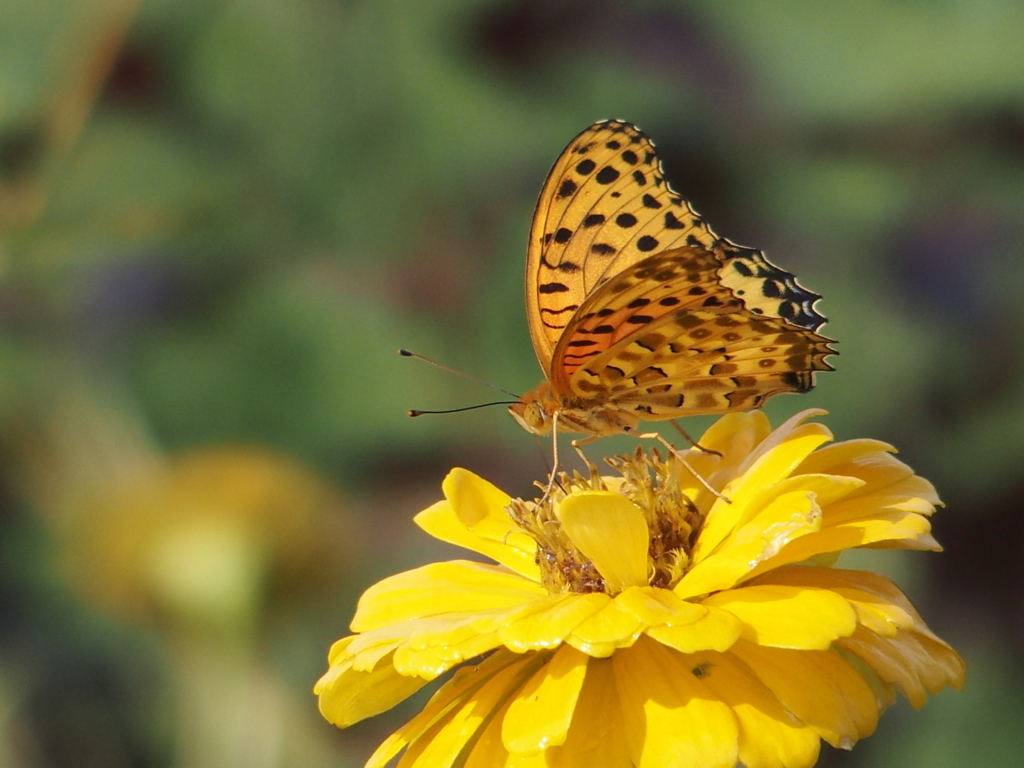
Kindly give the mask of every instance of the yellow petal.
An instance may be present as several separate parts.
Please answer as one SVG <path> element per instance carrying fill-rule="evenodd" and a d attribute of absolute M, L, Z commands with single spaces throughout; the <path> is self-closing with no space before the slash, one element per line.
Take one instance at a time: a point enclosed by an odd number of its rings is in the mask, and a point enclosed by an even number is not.
<path fill-rule="evenodd" d="M 565 742 L 587 668 L 588 656 L 567 645 L 562 645 L 544 668 L 537 672 L 517 694 L 504 716 L 501 728 L 501 738 L 506 749 L 512 753 L 532 754 Z"/>
<path fill-rule="evenodd" d="M 340 667 L 333 668 L 319 680 L 315 689 L 319 697 L 319 709 L 324 718 L 336 725 L 343 728 L 389 709 L 419 690 L 427 681 L 421 678 L 407 677 L 398 673 L 388 659 L 380 662 L 372 671 L 357 671 Z"/>
<path fill-rule="evenodd" d="M 355 636 L 348 636 L 333 643 L 329 649 L 328 660 L 329 665 L 333 666 L 342 661 L 343 657 L 347 655 L 348 648 L 355 639 Z"/>
<path fill-rule="evenodd" d="M 622 609 L 613 601 L 609 601 L 599 610 L 582 622 L 566 636 L 566 641 L 581 651 L 591 656 L 603 658 L 611 655 L 615 650 L 632 645 L 644 630 L 644 625 L 632 615 Z"/>
<path fill-rule="evenodd" d="M 630 586 L 647 585 L 649 536 L 648 527 L 641 509 L 622 495 L 608 491 L 581 491 L 573 493 L 558 504 L 556 513 L 565 532 L 580 552 L 592 562 L 604 579 L 610 593 L 615 594 Z"/>
<path fill-rule="evenodd" d="M 723 488 L 736 476 L 742 463 L 753 450 L 758 445 L 771 433 L 770 423 L 762 411 L 728 414 L 719 419 L 700 437 L 698 444 L 710 451 L 715 451 L 722 456 L 696 449 L 686 451 L 685 456 L 692 469 L 715 488 Z M 709 509 L 715 500 L 712 494 L 688 472 L 684 471 L 680 478 L 682 492 L 701 509 Z"/>
<path fill-rule="evenodd" d="M 826 650 L 836 639 L 852 635 L 857 626 L 856 613 L 845 599 L 831 591 L 797 586 L 764 584 L 759 586 L 748 586 L 717 593 L 705 599 L 702 604 L 723 609 L 738 617 L 744 624 L 743 637 L 766 646 L 811 650 Z"/>
<path fill-rule="evenodd" d="M 451 504 L 458 518 L 471 530 L 476 530 L 482 526 L 493 525 L 504 517 L 504 522 L 498 528 L 504 527 L 511 522 L 504 510 L 511 503 L 511 497 L 492 484 L 466 469 L 455 468 L 446 477 L 442 484 L 442 489 L 446 498 Z"/>
<path fill-rule="evenodd" d="M 868 596 L 873 605 L 887 608 L 899 628 L 911 628 L 927 631 L 927 627 L 909 600 L 895 584 L 885 577 L 872 572 L 846 569 L 786 566 L 757 579 L 754 583 L 798 584 L 829 589 L 841 594 L 855 593 Z"/>
<path fill-rule="evenodd" d="M 349 645 L 344 655 L 351 658 L 354 668 L 361 671 L 367 671 L 373 668 L 379 659 L 391 652 L 407 639 L 409 633 L 415 630 L 415 624 L 411 621 L 400 625 L 390 625 L 365 633 L 353 636 Z"/>
<path fill-rule="evenodd" d="M 858 477 L 866 481 L 868 490 L 874 490 L 890 486 L 914 474 L 912 469 L 892 455 L 895 449 L 877 441 L 865 440 L 856 440 L 821 449 L 811 456 L 798 468 L 799 472 L 820 472 Z M 866 450 L 874 443 L 875 450 Z"/>
<path fill-rule="evenodd" d="M 743 536 L 738 536 L 720 549 L 692 567 L 674 588 L 676 595 L 684 599 L 729 588 L 757 570 L 759 564 L 771 561 L 788 543 L 819 531 L 822 518 L 812 493 L 799 491 L 784 494 L 773 501 L 745 528 Z"/>
<path fill-rule="evenodd" d="M 431 564 L 384 579 L 366 590 L 361 598 L 351 625 L 354 632 L 365 632 L 385 625 L 452 612 L 478 611 L 518 606 L 549 594 L 542 586 L 500 566 L 464 561 L 453 561 Z"/>
<path fill-rule="evenodd" d="M 728 537 L 720 547 L 726 546 L 742 531 L 742 527 L 754 523 L 761 511 L 785 494 L 798 492 L 813 493 L 815 501 L 820 508 L 824 508 L 835 503 L 840 499 L 854 493 L 865 485 L 865 481 L 858 478 L 835 475 L 815 474 L 804 474 L 789 477 L 763 489 L 752 498 L 742 518 L 737 523 L 737 530 Z"/>
<path fill-rule="evenodd" d="M 420 737 L 457 707 L 497 673 L 514 663 L 521 664 L 524 660 L 523 656 L 504 650 L 500 650 L 486 657 L 479 665 L 462 667 L 431 697 L 421 712 L 386 739 L 378 748 L 367 762 L 364 768 L 383 768 L 406 746 Z"/>
<path fill-rule="evenodd" d="M 818 416 L 828 413 L 822 409 L 807 409 L 792 416 L 775 429 L 745 458 L 741 471 L 745 473 L 762 462 L 765 455 L 771 453 L 785 443 L 818 432 L 829 435 L 831 440 L 831 433 L 821 424 L 805 424 L 806 419 Z M 795 468 L 786 472 L 784 476 L 791 474 Z"/>
<path fill-rule="evenodd" d="M 819 473 L 858 476 L 856 467 L 869 465 L 875 461 L 875 457 L 895 453 L 896 449 L 890 444 L 874 439 L 855 439 L 838 442 L 822 448 L 807 457 L 793 474 Z"/>
<path fill-rule="evenodd" d="M 693 552 L 693 562 L 698 562 L 712 554 L 729 534 L 740 524 L 748 519 L 747 505 L 757 497 L 763 489 L 784 479 L 814 450 L 833 438 L 827 428 L 817 423 L 809 423 L 791 430 L 785 440 L 780 441 L 777 436 L 778 430 L 762 443 L 751 457 L 757 458 L 740 476 L 721 491 L 730 500 L 718 499 L 709 512 Z"/>
<path fill-rule="evenodd" d="M 571 594 L 552 595 L 538 601 L 510 619 L 499 631 L 502 642 L 509 648 L 516 651 L 536 650 L 556 647 L 579 625 L 610 602 L 611 598 L 602 592 L 581 595 Z"/>
<path fill-rule="evenodd" d="M 831 590 L 848 601 L 857 613 L 859 623 L 874 632 L 886 636 L 894 636 L 900 629 L 909 630 L 915 626 L 914 616 L 900 606 L 907 602 L 902 594 L 893 586 L 899 605 L 891 598 L 870 589 L 878 583 L 873 578 L 862 582 L 861 575 L 874 576 L 865 572 L 830 568 L 799 566 L 783 566 L 755 579 L 750 584 L 779 584 L 817 588 Z"/>
<path fill-rule="evenodd" d="M 591 659 L 587 667 L 586 677 L 577 704 L 565 744 L 547 751 L 549 768 L 580 768 L 584 766 L 599 766 L 603 768 L 633 768 L 626 745 L 624 730 L 621 723 L 621 710 L 613 673 L 611 660 Z"/>
<path fill-rule="evenodd" d="M 721 453 L 727 461 L 731 456 L 745 457 L 771 433 L 770 421 L 762 411 L 758 410 L 724 415 L 713 423 L 698 440 L 698 444 L 707 450 Z"/>
<path fill-rule="evenodd" d="M 937 679 L 925 679 L 925 686 L 929 693 L 938 693 L 944 686 L 949 685 L 958 690 L 962 689 L 965 683 L 966 664 L 963 658 L 947 644 L 933 635 L 928 631 L 923 631 L 919 628 L 913 632 L 914 637 L 929 656 L 934 662 L 937 674 Z"/>
<path fill-rule="evenodd" d="M 841 647 L 854 653 L 876 671 L 882 679 L 898 688 L 916 708 L 924 705 L 927 693 L 934 694 L 949 686 L 959 689 L 963 686 L 966 666 L 962 658 L 945 643 L 918 631 L 901 631 L 891 637 L 881 637 L 862 627 L 853 637 L 842 641 Z"/>
<path fill-rule="evenodd" d="M 727 611 L 716 608 L 704 608 L 707 612 L 704 617 L 697 621 L 689 624 L 671 626 L 667 625 L 652 627 L 647 630 L 648 636 L 661 643 L 684 653 L 690 653 L 707 650 L 724 651 L 728 649 L 742 636 L 742 624 L 740 620 Z"/>
<path fill-rule="evenodd" d="M 766 647 L 740 640 L 730 651 L 743 661 L 773 693 L 784 707 L 809 726 L 834 747 L 848 749 L 859 739 L 872 733 L 877 723 L 879 703 L 872 690 L 857 672 L 837 655 L 828 651 L 801 651 Z"/>
<path fill-rule="evenodd" d="M 928 517 L 934 513 L 936 507 L 922 498 L 903 495 L 888 495 L 880 492 L 844 500 L 823 509 L 824 517 L 823 527 L 839 526 L 843 524 L 872 519 L 896 512 L 912 513 Z"/>
<path fill-rule="evenodd" d="M 429 680 L 437 677 L 463 661 L 480 655 L 503 644 L 496 631 L 480 634 L 471 628 L 473 617 L 467 617 L 454 627 L 446 625 L 431 626 L 432 622 L 425 622 L 425 629 L 418 631 L 411 639 L 396 650 L 394 660 L 395 668 L 403 674 L 421 677 Z M 470 629 L 463 629 L 468 625 Z"/>
<path fill-rule="evenodd" d="M 731 708 L 715 696 L 695 675 L 686 657 L 643 637 L 634 647 L 617 652 L 612 658 L 615 680 L 622 703 L 623 719 L 630 756 L 638 768 L 664 768 L 668 766 L 700 766 L 704 768 L 734 768 L 738 754 L 738 726 Z"/>
<path fill-rule="evenodd" d="M 409 632 L 405 643 L 411 650 L 418 651 L 437 646 L 451 646 L 464 642 L 477 635 L 492 631 L 502 624 L 502 619 L 511 613 L 507 610 L 498 609 L 484 612 L 455 613 L 413 622 L 414 628 Z"/>
<path fill-rule="evenodd" d="M 511 753 L 503 745 L 501 731 L 503 722 L 511 702 L 509 702 L 494 714 L 478 738 L 464 764 L 461 761 L 461 755 L 455 764 L 463 768 L 495 768 L 496 766 L 504 768 L 548 768 L 546 752 L 538 752 L 527 755 Z"/>
<path fill-rule="evenodd" d="M 790 541 L 777 555 L 761 562 L 750 571 L 750 578 L 788 564 L 804 562 L 820 554 L 836 552 L 852 548 L 890 543 L 902 548 L 930 548 L 930 525 L 927 519 L 919 515 L 896 512 L 868 520 L 862 520 L 836 526 L 831 526 Z"/>
<path fill-rule="evenodd" d="M 547 658 L 546 654 L 528 654 L 495 674 L 448 714 L 426 734 L 410 744 L 400 763 L 403 768 L 434 768 L 452 765 L 458 757 L 468 751 L 468 746 L 474 742 L 479 731 L 488 725 L 522 685 L 543 665 Z"/>
<path fill-rule="evenodd" d="M 707 609 L 695 603 L 682 600 L 669 590 L 646 586 L 644 587 L 632 587 L 616 596 L 615 601 L 618 606 L 649 627 L 664 625 L 670 626 L 688 624 L 701 620 L 708 614 Z"/>
<path fill-rule="evenodd" d="M 894 642 L 894 638 L 885 638 L 861 628 L 854 637 L 844 639 L 838 646 L 854 654 L 866 663 L 886 682 L 896 687 L 916 709 L 921 707 L 927 702 L 927 691 L 919 674 L 915 674 L 915 667 L 922 656 L 927 656 L 909 633 L 902 633 L 901 642 Z"/>
<path fill-rule="evenodd" d="M 506 532 L 500 534 L 501 520 L 489 525 L 490 519 L 483 521 L 476 530 L 470 530 L 456 514 L 450 503 L 446 500 L 438 502 L 415 516 L 414 522 L 431 536 L 445 542 L 477 552 L 498 562 L 532 581 L 540 581 L 540 572 L 535 560 L 536 542 L 525 534 L 513 528 L 507 514 L 501 513 L 507 526 Z"/>
<path fill-rule="evenodd" d="M 819 755 L 820 740 L 817 734 L 784 708 L 768 688 L 745 666 L 729 654 L 707 653 L 693 656 L 694 669 L 701 669 L 700 680 L 719 698 L 732 708 L 739 725 L 739 759 L 745 768 L 807 768 L 814 765 Z"/>

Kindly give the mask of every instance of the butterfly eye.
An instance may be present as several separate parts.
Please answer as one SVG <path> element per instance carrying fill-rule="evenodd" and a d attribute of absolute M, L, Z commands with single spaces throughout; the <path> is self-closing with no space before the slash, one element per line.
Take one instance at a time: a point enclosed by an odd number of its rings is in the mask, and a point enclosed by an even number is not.
<path fill-rule="evenodd" d="M 509 411 L 519 424 L 528 431 L 535 434 L 544 434 L 550 427 L 547 423 L 547 416 L 542 406 L 536 400 L 526 403 L 519 402 L 510 406 Z"/>
<path fill-rule="evenodd" d="M 532 402 L 525 407 L 524 412 L 524 419 L 529 426 L 536 430 L 542 430 L 546 423 L 546 415 L 542 407 L 537 402 Z"/>

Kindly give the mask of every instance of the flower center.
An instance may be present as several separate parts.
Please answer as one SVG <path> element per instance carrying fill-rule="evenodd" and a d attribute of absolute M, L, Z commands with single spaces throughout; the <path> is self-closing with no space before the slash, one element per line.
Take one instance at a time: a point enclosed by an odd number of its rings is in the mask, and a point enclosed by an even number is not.
<path fill-rule="evenodd" d="M 545 587 L 553 593 L 575 593 L 608 592 L 604 577 L 572 541 L 557 517 L 557 505 L 569 496 L 582 491 L 611 491 L 623 495 L 643 512 L 649 534 L 648 563 L 648 582 L 652 587 L 671 588 L 682 578 L 690 564 L 690 554 L 705 515 L 682 490 L 680 479 L 685 470 L 672 455 L 663 460 L 656 448 L 647 453 L 638 448 L 632 455 L 619 455 L 605 460 L 619 475 L 602 476 L 595 465 L 589 464 L 590 475 L 560 473 L 550 494 L 538 501 L 513 500 L 507 510 L 515 523 L 537 542 L 537 560 Z"/>

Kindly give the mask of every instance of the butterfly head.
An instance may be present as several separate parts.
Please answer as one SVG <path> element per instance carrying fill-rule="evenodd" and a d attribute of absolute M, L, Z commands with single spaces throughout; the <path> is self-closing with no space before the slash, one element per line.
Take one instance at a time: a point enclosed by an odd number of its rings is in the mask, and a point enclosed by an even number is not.
<path fill-rule="evenodd" d="M 554 413 L 558 407 L 558 403 L 552 391 L 549 383 L 545 381 L 538 387 L 522 396 L 521 401 L 513 404 L 509 407 L 509 412 L 524 429 L 534 434 L 546 434 L 551 432 Z"/>

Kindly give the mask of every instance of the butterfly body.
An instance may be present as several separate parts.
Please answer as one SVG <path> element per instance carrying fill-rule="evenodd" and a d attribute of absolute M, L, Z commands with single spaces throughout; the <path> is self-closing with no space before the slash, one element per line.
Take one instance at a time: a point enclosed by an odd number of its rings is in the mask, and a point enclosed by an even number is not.
<path fill-rule="evenodd" d="M 813 307 L 819 297 L 798 285 L 792 275 L 769 263 L 762 253 L 721 239 L 666 182 L 652 142 L 634 126 L 617 120 L 593 125 L 571 142 L 553 168 L 542 191 L 531 228 L 526 277 L 527 309 L 532 341 L 546 379 L 509 409 L 523 428 L 538 434 L 550 432 L 557 413 L 557 429 L 596 435 L 634 431 L 641 420 L 657 420 L 754 408 L 776 393 L 808 391 L 813 385 L 813 371 L 832 369 L 824 358 L 833 353 L 828 339 L 815 332 L 826 320 Z"/>
<path fill-rule="evenodd" d="M 637 416 L 600 400 L 567 399 L 556 394 L 549 382 L 545 381 L 521 397 L 522 402 L 510 406 L 509 411 L 520 425 L 529 432 L 540 435 L 549 434 L 553 428 L 555 414 L 558 413 L 558 430 L 601 436 L 634 431 L 640 420 Z"/>

